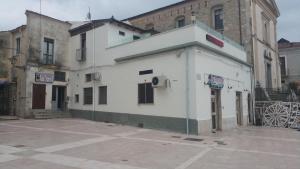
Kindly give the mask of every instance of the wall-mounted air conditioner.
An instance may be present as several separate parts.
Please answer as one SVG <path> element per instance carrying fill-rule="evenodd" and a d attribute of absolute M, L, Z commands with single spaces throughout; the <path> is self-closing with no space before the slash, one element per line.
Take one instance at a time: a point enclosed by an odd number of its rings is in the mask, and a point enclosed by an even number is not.
<path fill-rule="evenodd" d="M 153 77 L 152 80 L 152 87 L 155 88 L 163 88 L 167 87 L 167 80 L 166 76 L 155 76 L 157 77 Z"/>
<path fill-rule="evenodd" d="M 96 73 L 92 73 L 92 80 L 97 81 L 101 81 L 102 80 L 102 76 L 101 73 L 97 72 Z"/>

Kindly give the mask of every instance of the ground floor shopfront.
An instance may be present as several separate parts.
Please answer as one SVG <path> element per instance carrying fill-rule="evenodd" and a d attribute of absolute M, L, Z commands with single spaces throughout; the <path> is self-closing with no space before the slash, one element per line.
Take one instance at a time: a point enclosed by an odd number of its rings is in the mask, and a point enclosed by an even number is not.
<path fill-rule="evenodd" d="M 20 80 L 17 85 L 18 85 L 17 100 L 18 104 L 17 105 L 18 113 L 17 115 L 21 117 L 28 118 L 34 117 L 35 113 L 66 111 L 68 110 L 68 83 L 67 81 L 68 71 L 58 70 L 46 68 L 28 67 L 25 74 L 26 74 L 25 82 Z"/>

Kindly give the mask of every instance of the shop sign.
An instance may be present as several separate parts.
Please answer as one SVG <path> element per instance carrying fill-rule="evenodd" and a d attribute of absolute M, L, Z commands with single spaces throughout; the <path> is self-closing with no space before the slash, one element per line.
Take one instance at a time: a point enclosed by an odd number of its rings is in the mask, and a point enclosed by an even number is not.
<path fill-rule="evenodd" d="M 206 36 L 206 40 L 222 48 L 224 47 L 224 42 L 208 34 Z"/>
<path fill-rule="evenodd" d="M 209 75 L 208 82 L 208 86 L 209 84 L 210 88 L 217 89 L 222 89 L 224 86 L 224 78 L 219 76 L 213 75 Z"/>
<path fill-rule="evenodd" d="M 36 82 L 49 83 L 53 83 L 54 79 L 54 75 L 49 73 L 37 72 L 35 74 L 35 80 Z"/>

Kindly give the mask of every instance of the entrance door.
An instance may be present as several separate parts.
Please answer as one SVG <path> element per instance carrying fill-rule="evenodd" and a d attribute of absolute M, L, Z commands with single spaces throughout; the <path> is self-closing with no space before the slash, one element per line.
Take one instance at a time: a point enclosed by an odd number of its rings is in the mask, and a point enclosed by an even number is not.
<path fill-rule="evenodd" d="M 243 124 L 243 118 L 242 103 L 242 94 L 241 92 L 237 92 L 236 95 L 236 110 L 237 124 L 240 126 L 244 125 Z"/>
<path fill-rule="evenodd" d="M 212 89 L 211 92 L 211 107 L 212 123 L 212 132 L 217 132 L 215 131 L 220 130 L 222 129 L 221 125 L 222 121 L 220 110 L 220 94 L 219 90 Z"/>
<path fill-rule="evenodd" d="M 46 85 L 42 84 L 33 84 L 33 88 L 32 101 L 32 109 L 45 109 L 45 101 L 46 89 Z"/>
<path fill-rule="evenodd" d="M 56 111 L 64 111 L 65 109 L 65 97 L 66 87 L 64 86 L 53 86 L 52 89 L 52 109 Z"/>

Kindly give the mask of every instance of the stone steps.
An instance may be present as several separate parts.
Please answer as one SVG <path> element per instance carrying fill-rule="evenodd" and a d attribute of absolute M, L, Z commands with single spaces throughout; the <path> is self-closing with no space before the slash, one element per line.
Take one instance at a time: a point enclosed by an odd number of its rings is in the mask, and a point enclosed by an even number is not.
<path fill-rule="evenodd" d="M 71 118 L 71 114 L 68 112 L 60 112 L 44 111 L 35 111 L 34 113 L 33 111 L 34 118 L 37 119 L 47 119 L 62 118 Z"/>

